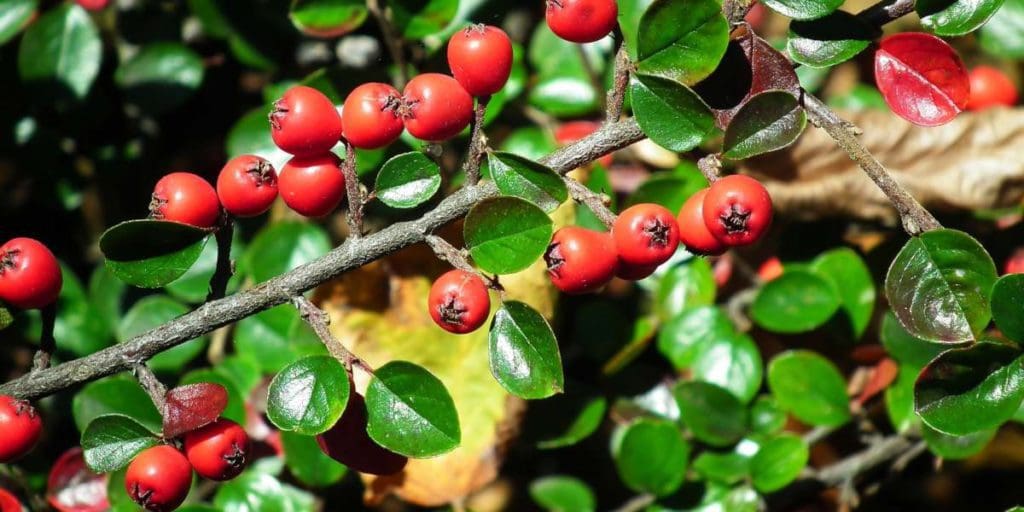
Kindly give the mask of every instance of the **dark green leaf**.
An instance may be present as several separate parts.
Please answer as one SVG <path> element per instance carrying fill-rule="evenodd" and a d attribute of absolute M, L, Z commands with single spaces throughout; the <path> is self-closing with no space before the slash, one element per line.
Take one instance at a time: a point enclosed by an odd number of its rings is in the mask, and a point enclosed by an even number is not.
<path fill-rule="evenodd" d="M 162 418 L 149 397 L 134 379 L 124 376 L 113 376 L 90 383 L 75 394 L 72 403 L 72 415 L 79 431 L 84 432 L 89 423 L 98 417 L 111 414 L 126 416 L 141 424 L 149 431 L 158 432 L 162 429 Z"/>
<path fill-rule="evenodd" d="M 361 0 L 292 0 L 289 12 L 289 17 L 295 27 L 307 34 L 318 37 L 337 37 L 348 33 L 358 28 L 366 20 L 368 13 L 365 2 Z"/>
<path fill-rule="evenodd" d="M 541 129 L 534 126 L 527 126 L 515 130 L 502 142 L 501 151 L 515 154 L 522 157 L 533 160 L 537 160 L 554 151 L 557 147 L 554 139 L 550 131 Z"/>
<path fill-rule="evenodd" d="M 551 512 L 588 512 L 596 510 L 596 500 L 592 491 L 585 483 L 578 479 L 568 476 L 551 476 L 532 481 L 529 491 L 533 500 L 545 510 Z"/>
<path fill-rule="evenodd" d="M 672 318 L 688 308 L 710 305 L 714 303 L 716 288 L 710 265 L 704 258 L 692 258 L 684 263 L 672 266 L 659 280 L 656 286 L 655 297 L 655 303 L 659 310 L 659 316 L 664 319 Z"/>
<path fill-rule="evenodd" d="M 669 422 L 646 419 L 641 419 L 625 428 L 612 450 L 618 472 L 626 486 L 638 492 L 647 492 L 660 496 L 672 494 L 682 484 L 691 449 L 676 426 Z"/>
<path fill-rule="evenodd" d="M 376 370 L 366 394 L 368 420 L 367 431 L 372 439 L 386 449 L 408 457 L 423 458 L 437 456 L 455 449 L 461 442 L 461 432 L 458 415 L 453 401 L 443 383 L 424 368 L 404 361 L 394 361 Z"/>
<path fill-rule="evenodd" d="M 35 13 L 38 7 L 38 0 L 8 0 L 3 11 L 0 11 L 0 46 L 15 36 L 27 25 Z"/>
<path fill-rule="evenodd" d="M 918 370 L 926 365 L 948 347 L 944 345 L 923 340 L 915 337 L 908 333 L 899 322 L 891 311 L 887 311 L 883 318 L 880 335 L 882 343 L 889 355 L 898 362 L 912 366 Z"/>
<path fill-rule="evenodd" d="M 639 27 L 637 45 L 640 71 L 691 85 L 710 75 L 724 55 L 728 44 L 729 25 L 724 16 L 719 2 L 715 0 L 655 0 L 642 16 Z"/>
<path fill-rule="evenodd" d="M 330 486 L 338 482 L 347 473 L 347 468 L 329 457 L 321 450 L 315 437 L 288 432 L 281 432 L 281 439 L 285 456 L 285 462 L 291 473 L 303 484 L 314 488 Z"/>
<path fill-rule="evenodd" d="M 734 327 L 725 312 L 715 306 L 700 306 L 683 310 L 680 314 L 673 317 L 663 324 L 659 331 L 657 339 L 657 348 L 673 365 L 678 370 L 689 368 L 703 345 L 717 339 L 732 336 L 734 332 Z"/>
<path fill-rule="evenodd" d="M 787 147 L 797 139 L 806 126 L 806 115 L 797 98 L 785 91 L 766 91 L 751 98 L 741 107 L 726 129 L 723 145 L 723 156 L 736 160 L 740 160 Z"/>
<path fill-rule="evenodd" d="M 261 230 L 252 241 L 241 263 L 244 267 L 244 271 L 257 282 L 262 282 L 291 270 L 326 254 L 331 248 L 330 239 L 322 227 L 314 224 L 290 221 L 272 224 Z"/>
<path fill-rule="evenodd" d="M 496 313 L 489 332 L 489 350 L 491 371 L 497 381 L 509 392 L 522 398 L 531 399 L 547 398 L 563 390 L 564 380 L 558 344 L 552 329 L 541 315 L 527 304 L 516 301 L 506 301 Z"/>
<path fill-rule="evenodd" d="M 809 457 L 809 450 L 807 445 L 800 437 L 790 434 L 782 434 L 763 443 L 757 453 L 751 461 L 751 472 L 754 486 L 758 490 L 765 493 L 776 491 L 784 487 L 796 479 L 807 464 Z"/>
<path fill-rule="evenodd" d="M 281 430 L 308 435 L 316 435 L 327 431 L 336 423 L 343 413 L 348 399 L 350 386 L 348 372 L 337 360 L 329 356 L 314 356 L 299 360 L 283 369 L 271 382 L 268 393 L 267 412 L 269 419 Z"/>
<path fill-rule="evenodd" d="M 551 219 L 538 207 L 522 199 L 511 197 L 500 197 L 483 200 L 472 208 L 466 218 L 464 226 L 464 238 L 474 262 L 484 270 L 498 274 L 508 274 L 520 271 L 528 267 L 542 255 L 551 239 L 553 227 Z"/>
<path fill-rule="evenodd" d="M 713 338 L 697 347 L 689 370 L 693 378 L 717 385 L 727 390 L 743 403 L 749 402 L 761 387 L 763 376 L 763 363 L 758 348 L 752 339 L 744 334 L 732 333 L 731 335 Z"/>
<path fill-rule="evenodd" d="M 762 395 L 755 400 L 750 409 L 750 425 L 752 430 L 757 433 L 766 435 L 776 433 L 784 428 L 786 421 L 786 415 L 778 406 L 774 398 L 770 395 Z"/>
<path fill-rule="evenodd" d="M 886 410 L 893 427 L 897 432 L 904 433 L 908 431 L 920 422 L 914 411 L 914 384 L 921 368 L 907 364 L 900 364 L 896 380 L 886 388 L 885 393 Z"/>
<path fill-rule="evenodd" d="M 162 113 L 177 107 L 189 99 L 202 83 L 204 75 L 204 65 L 200 56 L 184 45 L 179 43 L 162 42 L 148 45 L 140 49 L 135 55 L 121 63 L 114 74 L 115 83 L 124 91 L 126 101 L 136 105 L 150 113 Z"/>
<path fill-rule="evenodd" d="M 65 97 L 69 93 L 74 97 L 80 99 L 86 96 L 99 71 L 103 52 L 98 30 L 85 10 L 74 3 L 63 3 L 49 10 L 41 16 L 26 30 L 19 47 L 18 58 L 19 74 L 24 82 L 37 85 L 42 84 L 47 92 L 56 89 L 56 97 Z M 33 89 L 34 94 L 39 94 L 39 89 Z"/>
<path fill-rule="evenodd" d="M 1015 59 L 1024 57 L 1024 0 L 1005 0 L 1004 4 L 986 24 L 980 30 L 978 38 L 982 48 L 990 54 L 1001 57 Z"/>
<path fill-rule="evenodd" d="M 774 358 L 768 365 L 768 384 L 780 407 L 790 412 L 802 421 L 811 425 L 833 427 L 841 425 L 850 419 L 849 404 L 845 381 L 835 366 L 821 355 L 805 350 L 795 350 L 782 353 Z"/>
<path fill-rule="evenodd" d="M 976 30 L 986 23 L 1003 4 L 1003 0 L 917 0 L 914 7 L 921 18 L 921 25 L 926 29 L 940 36 L 958 36 L 967 34 Z"/>
<path fill-rule="evenodd" d="M 811 331 L 826 323 L 840 307 L 840 298 L 834 285 L 817 274 L 802 270 L 788 270 L 782 275 L 765 284 L 758 292 L 750 311 L 751 317 L 758 325 L 772 332 L 789 333 L 798 333 Z"/>
<path fill-rule="evenodd" d="M 1012 340 L 1019 343 L 1024 342 L 1024 306 L 1024 274 L 1010 274 L 999 279 L 993 287 L 991 297 L 991 308 L 993 320 L 1002 333 Z"/>
<path fill-rule="evenodd" d="M 106 259 L 106 266 L 120 279 L 134 286 L 145 288 L 160 288 L 181 277 L 198 259 L 209 235 L 208 231 L 180 223 L 157 220 L 134 220 L 121 223 L 107 230 L 100 239 L 100 248 Z"/>
<path fill-rule="evenodd" d="M 879 31 L 868 25 L 852 14 L 842 11 L 836 11 L 825 17 L 810 21 L 795 21 L 791 23 L 787 47 L 788 52 L 794 61 L 809 66 L 823 68 L 834 66 L 855 56 L 865 49 L 878 35 Z"/>
<path fill-rule="evenodd" d="M 773 10 L 793 19 L 800 20 L 814 19 L 823 17 L 831 13 L 837 9 L 842 5 L 843 0 L 763 0 L 763 3 Z"/>
<path fill-rule="evenodd" d="M 607 409 L 607 401 L 603 398 L 596 398 L 589 401 L 566 431 L 559 437 L 539 442 L 537 446 L 541 449 L 555 449 L 575 445 L 592 434 L 600 427 Z"/>
<path fill-rule="evenodd" d="M 680 410 L 680 419 L 693 433 L 698 440 L 713 446 L 727 446 L 735 443 L 745 434 L 747 423 L 747 412 L 743 405 L 727 390 L 716 385 L 704 382 L 696 381 L 679 383 L 674 389 L 673 393 Z"/>
<path fill-rule="evenodd" d="M 954 460 L 964 459 L 982 451 L 995 436 L 997 429 L 990 429 L 960 436 L 947 435 L 924 425 L 921 430 L 921 435 L 931 452 L 937 456 L 945 459 Z"/>
<path fill-rule="evenodd" d="M 270 161 L 278 170 L 291 156 L 278 148 L 273 142 L 267 117 L 270 107 L 264 106 L 249 111 L 239 118 L 227 133 L 225 147 L 226 154 L 234 156 L 250 154 L 262 157 Z"/>
<path fill-rule="evenodd" d="M 98 417 L 91 421 L 83 432 L 81 440 L 85 461 L 91 469 L 99 473 L 109 473 L 125 467 L 139 452 L 158 443 L 157 437 L 143 426 L 127 416 L 113 414 Z"/>
<path fill-rule="evenodd" d="M 123 312 L 122 303 L 127 285 L 104 265 L 99 265 L 94 268 L 93 273 L 90 277 L 88 295 L 91 305 L 111 332 L 115 329 Z"/>
<path fill-rule="evenodd" d="M 119 341 L 124 342 L 135 336 L 148 331 L 185 314 L 189 311 L 186 306 L 164 295 L 154 295 L 146 297 L 135 303 L 122 319 L 117 331 Z M 207 336 L 202 336 L 169 349 L 158 354 L 149 360 L 148 365 L 157 372 L 177 372 L 203 351 L 207 341 Z"/>
<path fill-rule="evenodd" d="M 263 371 L 271 373 L 277 372 L 298 358 L 305 356 L 327 354 L 326 348 L 291 305 L 282 305 L 262 312 L 242 320 L 237 324 L 234 339 L 237 352 L 250 355 Z"/>
<path fill-rule="evenodd" d="M 876 87 L 864 84 L 857 84 L 845 94 L 836 95 L 829 97 L 827 104 L 834 109 L 840 110 L 861 111 L 873 110 L 888 111 L 888 107 L 883 97 Z"/>
<path fill-rule="evenodd" d="M 531 202 L 548 212 L 554 210 L 569 197 L 564 180 L 550 168 L 538 163 L 511 153 L 493 152 L 488 155 L 488 161 L 491 177 L 503 195 L 519 197 Z"/>
<path fill-rule="evenodd" d="M 407 39 L 416 40 L 432 35 L 441 31 L 454 19 L 459 5 L 458 0 L 392 0 L 388 5 L 392 12 L 392 17 L 395 24 Z"/>
<path fill-rule="evenodd" d="M 832 283 L 839 297 L 842 310 L 846 313 L 855 339 L 860 339 L 871 320 L 876 298 L 876 290 L 870 270 L 862 258 L 854 251 L 848 248 L 840 248 L 823 253 L 811 262 L 809 269 L 820 277 Z"/>
<path fill-rule="evenodd" d="M 714 128 L 714 120 L 710 108 L 701 100 L 699 96 L 687 87 L 667 78 L 645 75 L 633 75 L 630 84 L 630 92 L 633 110 L 637 121 L 644 133 L 653 141 L 663 147 L 675 152 L 683 152 L 690 151 L 701 143 Z"/>
<path fill-rule="evenodd" d="M 377 176 L 375 186 L 378 198 L 387 205 L 396 208 L 411 208 L 421 205 L 435 195 L 441 184 L 440 168 L 435 162 L 422 153 L 418 152 L 410 152 L 395 156 L 385 163 Z"/>
<path fill-rule="evenodd" d="M 529 94 L 529 103 L 549 114 L 557 116 L 580 116 L 597 110 L 600 91 L 596 91 L 583 60 L 585 54 L 594 73 L 603 74 L 607 60 L 604 55 L 610 49 L 609 45 L 600 42 L 581 46 L 564 40 L 555 35 L 545 23 L 539 23 L 529 43 L 528 60 L 532 67 L 538 71 Z M 536 159 L 543 155 L 522 155 L 532 159 Z"/>

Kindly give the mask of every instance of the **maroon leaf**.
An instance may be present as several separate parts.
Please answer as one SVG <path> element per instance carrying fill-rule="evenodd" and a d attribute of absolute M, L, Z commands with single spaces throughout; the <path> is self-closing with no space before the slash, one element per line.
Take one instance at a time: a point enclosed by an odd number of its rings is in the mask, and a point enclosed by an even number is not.
<path fill-rule="evenodd" d="M 951 121 L 966 107 L 970 91 L 969 79 L 963 63 L 953 48 L 937 37 L 922 33 L 901 33 L 883 39 L 875 57 L 875 76 L 878 87 L 887 103 L 894 113 L 912 123 L 924 126 L 937 126 Z"/>
<path fill-rule="evenodd" d="M 218 383 L 197 383 L 173 388 L 166 393 L 166 410 L 164 411 L 163 434 L 165 438 L 172 438 L 197 429 L 217 420 L 227 405 L 228 397 L 226 389 Z"/>

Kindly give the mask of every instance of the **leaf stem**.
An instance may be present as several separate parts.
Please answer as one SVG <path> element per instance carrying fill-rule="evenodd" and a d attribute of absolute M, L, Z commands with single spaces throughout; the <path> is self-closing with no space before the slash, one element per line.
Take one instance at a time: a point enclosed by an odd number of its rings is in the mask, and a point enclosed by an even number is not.
<path fill-rule="evenodd" d="M 292 298 L 292 303 L 299 313 L 301 317 L 314 331 L 333 357 L 342 363 L 351 375 L 354 365 L 372 375 L 374 371 L 370 365 L 347 349 L 331 332 L 329 328 L 330 316 L 301 294 Z"/>
<path fill-rule="evenodd" d="M 41 309 L 42 330 L 41 330 L 39 348 L 34 355 L 32 373 L 49 368 L 53 353 L 56 349 L 56 343 L 54 335 L 55 322 L 57 314 L 57 306 L 55 302 Z"/>
<path fill-rule="evenodd" d="M 234 273 L 234 265 L 231 259 L 231 249 L 234 227 L 234 221 L 226 212 L 222 212 L 221 221 L 215 236 L 217 247 L 217 259 L 215 271 L 210 281 L 206 302 L 223 298 L 226 294 L 226 290 L 231 277 Z"/>
<path fill-rule="evenodd" d="M 564 175 L 563 180 L 566 185 L 571 196 L 576 202 L 586 205 L 604 225 L 610 229 L 614 225 L 617 215 L 609 209 L 610 198 L 605 195 L 593 191 L 575 179 Z"/>
<path fill-rule="evenodd" d="M 461 270 L 479 275 L 490 288 L 500 292 L 504 292 L 504 288 L 500 283 L 498 276 L 488 276 L 480 272 L 474 267 L 469 262 L 465 251 L 459 249 L 440 236 L 431 234 L 426 236 L 424 240 L 431 248 L 438 258 L 449 263 L 454 267 Z"/>
<path fill-rule="evenodd" d="M 474 110 L 474 118 L 472 122 L 472 131 L 468 154 L 463 167 L 466 179 L 466 183 L 470 186 L 476 186 L 480 179 L 480 169 L 483 157 L 487 149 L 488 143 L 486 135 L 483 130 L 487 107 L 491 97 L 489 96 L 483 96 L 478 98 Z"/>
<path fill-rule="evenodd" d="M 133 362 L 130 367 L 133 374 L 143 389 L 149 396 L 161 416 L 165 415 L 166 407 L 166 397 L 167 389 L 159 380 L 150 368 L 145 362 Z"/>

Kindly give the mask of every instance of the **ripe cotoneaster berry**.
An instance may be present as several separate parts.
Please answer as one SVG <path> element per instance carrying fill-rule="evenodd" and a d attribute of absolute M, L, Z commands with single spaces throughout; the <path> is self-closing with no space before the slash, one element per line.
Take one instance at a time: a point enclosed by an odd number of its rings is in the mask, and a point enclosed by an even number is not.
<path fill-rule="evenodd" d="M 338 142 L 342 135 L 342 120 L 331 100 L 318 90 L 305 86 L 295 86 L 286 91 L 282 97 L 275 102 L 269 115 L 272 139 L 279 148 L 295 156 L 315 156 L 327 152 Z"/>
<path fill-rule="evenodd" d="M 31 238 L 15 238 L 0 246 L 0 300 L 20 309 L 39 309 L 54 303 L 58 298 L 62 285 L 62 271 L 54 255 L 45 245 Z"/>
<path fill-rule="evenodd" d="M 135 502 L 148 511 L 157 512 L 165 512 L 174 510 L 184 501 L 190 489 L 192 478 L 192 468 L 184 455 L 174 447 L 166 445 L 159 445 L 147 449 L 138 454 L 128 467 L 125 478 L 125 487 L 128 494 Z"/>
<path fill-rule="evenodd" d="M 428 299 L 429 312 L 434 322 L 447 331 L 458 334 L 465 334 L 474 331 L 484 324 L 490 311 L 490 300 L 486 285 L 478 275 L 467 271 L 457 269 L 448 272 L 437 279 L 432 286 Z"/>
<path fill-rule="evenodd" d="M 221 204 L 231 214 L 240 217 L 251 217 L 259 215 L 267 211 L 278 196 L 277 174 L 270 162 L 263 158 L 253 155 L 243 155 L 231 159 L 222 169 L 218 177 L 216 189 Z"/>
<path fill-rule="evenodd" d="M 317 157 L 306 158 L 294 157 L 281 169 L 278 180 L 278 187 L 282 198 L 291 209 L 304 216 L 317 218 L 325 216 L 334 210 L 340 203 L 345 193 L 345 179 L 340 167 L 341 160 L 331 152 Z"/>
<path fill-rule="evenodd" d="M 759 240 L 771 224 L 773 213 L 772 201 L 767 191 L 761 183 L 754 179 L 743 175 L 731 175 L 718 180 L 709 188 L 703 203 L 703 215 L 706 226 L 712 235 L 727 246 L 742 246 L 751 244 Z"/>
<path fill-rule="evenodd" d="M 220 481 L 230 480 L 242 472 L 248 462 L 251 446 L 249 438 L 244 429 L 238 424 L 230 420 L 222 418 L 199 429 L 186 434 L 184 441 L 185 452 L 188 460 L 199 475 L 211 480 Z"/>
<path fill-rule="evenodd" d="M 510 76 L 513 59 L 513 49 L 510 39 L 504 31 L 494 26 L 476 24 L 454 34 L 448 44 L 447 53 L 448 63 L 454 77 L 470 95 L 481 97 L 493 95 L 502 89 Z"/>
<path fill-rule="evenodd" d="M 414 78 L 405 86 L 403 114 L 406 129 L 416 138 L 431 142 L 441 142 L 456 136 L 469 125 L 473 116 L 473 100 L 469 93 L 453 78 L 442 74 L 426 73 Z"/>
<path fill-rule="evenodd" d="M 609 282 L 615 274 L 619 264 L 614 241 L 610 234 L 573 226 L 560 228 L 554 235 L 544 255 L 549 275 L 554 285 L 562 291 L 569 294 L 580 294 L 596 291 Z"/>
<path fill-rule="evenodd" d="M 997 106 L 1014 106 L 1018 99 L 1018 92 L 1015 84 L 1008 76 L 998 69 L 988 66 L 977 66 L 969 72 L 970 88 L 970 95 L 967 106 L 967 110 L 981 110 Z"/>
<path fill-rule="evenodd" d="M 355 88 L 345 100 L 342 116 L 344 137 L 355 147 L 365 149 L 375 149 L 387 146 L 399 138 L 403 129 L 403 121 L 401 117 L 402 98 L 400 93 L 392 86 L 382 83 L 366 83 Z"/>
<path fill-rule="evenodd" d="M 20 458 L 30 452 L 39 439 L 42 429 L 42 420 L 33 407 L 26 401 L 18 400 L 6 395 L 0 395 L 0 449 L 0 463 L 10 463 Z"/>
<path fill-rule="evenodd" d="M 701 255 L 717 255 L 722 253 L 727 249 L 726 245 L 713 236 L 705 223 L 703 213 L 703 205 L 708 189 L 705 188 L 692 195 L 683 205 L 677 219 L 680 232 L 680 241 L 690 253 Z"/>
<path fill-rule="evenodd" d="M 612 228 L 612 232 L 619 259 L 630 265 L 640 266 L 660 265 L 673 256 L 679 244 L 679 227 L 674 214 L 666 208 L 656 204 L 646 203 L 633 206 L 620 213 Z"/>
<path fill-rule="evenodd" d="M 590 43 L 601 39 L 609 34 L 615 27 L 617 23 L 618 8 L 615 0 L 547 0 L 546 19 L 549 27 L 559 38 L 578 43 Z"/>
<path fill-rule="evenodd" d="M 217 223 L 221 210 L 217 192 L 206 180 L 199 176 L 185 172 L 175 172 L 165 176 L 156 183 L 149 207 L 151 218 L 182 223 L 201 228 L 211 228 Z"/>

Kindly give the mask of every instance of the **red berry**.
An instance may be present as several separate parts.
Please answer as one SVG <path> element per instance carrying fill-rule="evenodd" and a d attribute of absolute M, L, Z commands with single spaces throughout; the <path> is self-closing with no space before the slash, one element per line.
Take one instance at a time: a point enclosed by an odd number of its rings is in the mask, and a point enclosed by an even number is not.
<path fill-rule="evenodd" d="M 286 204 L 292 209 L 303 216 L 316 218 L 325 216 L 334 210 L 340 203 L 345 193 L 345 179 L 340 167 L 341 160 L 331 152 L 318 157 L 306 158 L 294 157 L 282 168 L 278 179 L 280 194 Z"/>
<path fill-rule="evenodd" d="M 282 150 L 296 156 L 314 156 L 327 152 L 338 142 L 342 135 L 342 120 L 331 100 L 318 90 L 305 86 L 296 86 L 291 88 L 279 99 L 275 102 L 269 117 L 273 141 Z"/>
<path fill-rule="evenodd" d="M 211 228 L 216 224 L 220 215 L 220 203 L 215 189 L 204 179 L 197 175 L 185 172 L 175 172 L 165 176 L 158 181 L 154 190 L 149 208 L 151 218 L 182 223 L 201 228 Z"/>
<path fill-rule="evenodd" d="M 680 230 L 680 241 L 690 253 L 701 255 L 717 255 L 723 253 L 727 247 L 712 235 L 705 223 L 703 212 L 704 200 L 709 189 L 705 188 L 692 195 L 683 205 L 677 219 Z"/>
<path fill-rule="evenodd" d="M 33 449 L 40 437 L 42 430 L 42 420 L 34 408 L 27 402 L 5 395 L 0 395 L 0 432 L 4 433 L 0 437 L 0 463 L 9 463 L 21 458 Z"/>
<path fill-rule="evenodd" d="M 1017 248 L 1004 263 L 1004 275 L 1013 274 L 1024 273 L 1024 248 Z"/>
<path fill-rule="evenodd" d="M 611 234 L 570 226 L 559 229 L 554 235 L 544 255 L 549 275 L 554 285 L 565 293 L 580 294 L 596 291 L 609 282 L 615 274 L 619 263 L 613 238 Z"/>
<path fill-rule="evenodd" d="M 767 282 L 776 279 L 784 273 L 784 269 L 782 264 L 778 257 L 773 256 L 762 263 L 758 269 L 758 276 L 762 281 Z"/>
<path fill-rule="evenodd" d="M 559 38 L 578 43 L 588 43 L 597 41 L 608 35 L 617 25 L 618 8 L 615 0 L 547 0 L 546 19 L 549 27 Z"/>
<path fill-rule="evenodd" d="M 340 419 L 331 429 L 317 437 L 318 444 L 324 453 L 333 459 L 358 472 L 376 475 L 390 475 L 400 472 L 408 462 L 407 458 L 383 448 L 370 438 L 367 432 L 368 419 L 364 397 L 356 392 L 352 385 L 348 402 Z"/>
<path fill-rule="evenodd" d="M 267 211 L 277 197 L 278 193 L 277 175 L 272 165 L 266 159 L 253 155 L 242 155 L 232 159 L 222 168 L 217 181 L 217 192 L 220 202 L 227 211 L 233 215 L 240 217 L 251 217 L 259 215 Z"/>
<path fill-rule="evenodd" d="M 638 281 L 646 278 L 653 274 L 659 267 L 659 265 L 650 265 L 646 266 L 634 265 L 624 262 L 620 260 L 615 274 L 618 278 L 631 281 Z"/>
<path fill-rule="evenodd" d="M 432 142 L 442 142 L 457 135 L 468 126 L 473 117 L 473 100 L 469 93 L 453 78 L 442 74 L 428 73 L 413 78 L 406 86 L 404 92 L 404 125 L 411 135 L 419 139 Z"/>
<path fill-rule="evenodd" d="M 633 206 L 622 212 L 617 218 L 613 226 L 612 231 L 619 259 L 625 263 L 635 266 L 660 265 L 673 256 L 679 244 L 679 227 L 673 212 L 657 204 L 645 203 Z"/>
<path fill-rule="evenodd" d="M 91 11 L 98 11 L 103 9 L 109 4 L 109 0 L 76 0 L 76 3 L 85 9 Z"/>
<path fill-rule="evenodd" d="M 125 478 L 125 487 L 128 494 L 135 502 L 147 510 L 155 512 L 164 512 L 173 510 L 182 504 L 190 489 L 192 480 L 192 468 L 184 455 L 174 447 L 166 445 L 158 445 L 142 451 L 128 466 Z"/>
<path fill-rule="evenodd" d="M 560 145 L 568 145 L 576 142 L 590 135 L 602 127 L 601 123 L 594 121 L 571 121 L 563 124 L 557 127 L 554 134 L 556 142 Z M 610 167 L 613 161 L 613 156 L 610 154 L 600 156 L 597 160 L 604 167 Z"/>
<path fill-rule="evenodd" d="M 107 494 L 108 486 L 108 475 L 93 472 L 86 464 L 81 447 L 77 446 L 67 450 L 54 462 L 47 479 L 46 499 L 51 506 L 59 512 L 105 512 L 111 509 Z"/>
<path fill-rule="evenodd" d="M 26 510 L 16 496 L 4 489 L 0 487 L 0 512 L 22 512 Z"/>
<path fill-rule="evenodd" d="M 390 85 L 382 83 L 366 83 L 354 89 L 345 100 L 342 116 L 344 137 L 355 147 L 365 149 L 376 149 L 389 145 L 399 138 L 403 129 L 403 122 L 400 111 L 402 102 L 400 93 Z"/>
<path fill-rule="evenodd" d="M 0 246 L 0 300 L 20 309 L 39 309 L 54 303 L 58 298 L 62 285 L 62 271 L 54 255 L 45 245 L 31 238 L 15 238 Z"/>
<path fill-rule="evenodd" d="M 732 175 L 717 180 L 708 190 L 703 203 L 703 216 L 707 228 L 715 238 L 728 246 L 742 246 L 754 243 L 763 235 L 771 223 L 773 214 L 772 201 L 767 191 L 761 183 L 754 179 L 743 175 Z"/>
<path fill-rule="evenodd" d="M 510 39 L 503 30 L 489 25 L 477 24 L 456 33 L 449 42 L 447 50 L 448 63 L 454 77 L 470 95 L 482 97 L 493 95 L 502 89 L 510 76 L 513 59 L 513 49 Z"/>
<path fill-rule="evenodd" d="M 439 277 L 432 286 L 428 300 L 428 306 L 431 317 L 442 328 L 452 333 L 463 334 L 475 331 L 485 323 L 490 311 L 490 299 L 486 285 L 478 275 L 464 270 L 452 270 Z"/>
<path fill-rule="evenodd" d="M 248 462 L 251 446 L 249 438 L 244 429 L 233 421 L 223 418 L 185 435 L 184 443 L 185 452 L 189 462 L 199 475 L 211 480 L 222 481 L 230 480 L 240 474 Z"/>
<path fill-rule="evenodd" d="M 1018 91 L 1013 81 L 1001 71 L 993 67 L 987 66 L 979 66 L 969 71 L 970 89 L 970 96 L 967 106 L 967 110 L 981 110 L 997 106 L 1014 106 L 1018 99 Z"/>

